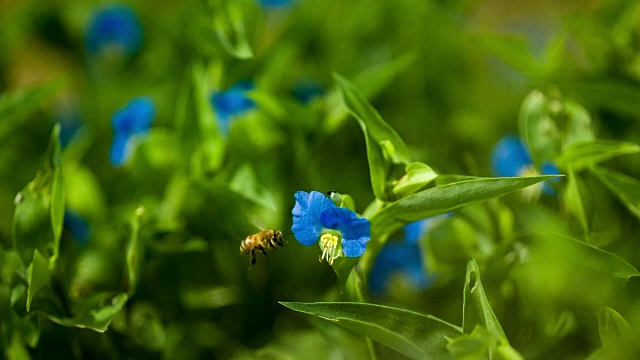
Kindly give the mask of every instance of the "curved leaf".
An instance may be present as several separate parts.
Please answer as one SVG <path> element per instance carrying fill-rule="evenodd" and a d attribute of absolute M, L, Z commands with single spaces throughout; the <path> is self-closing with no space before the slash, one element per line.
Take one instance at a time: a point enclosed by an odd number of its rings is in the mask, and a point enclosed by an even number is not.
<path fill-rule="evenodd" d="M 463 330 L 465 334 L 472 334 L 477 325 L 480 325 L 488 330 L 489 333 L 496 338 L 500 338 L 506 340 L 506 336 L 489 303 L 485 294 L 481 279 L 478 265 L 476 261 L 472 259 L 468 263 L 465 281 L 463 308 Z M 490 355 L 495 348 L 495 344 L 489 348 Z"/>
<path fill-rule="evenodd" d="M 620 199 L 623 203 L 636 217 L 640 218 L 640 180 L 631 177 L 624 174 L 620 173 L 600 167 L 590 168 L 591 173 L 611 191 L 614 195 Z"/>
<path fill-rule="evenodd" d="M 335 72 L 333 76 L 337 87 L 342 96 L 343 100 L 349 111 L 359 123 L 365 135 L 370 174 L 374 195 L 380 200 L 389 200 L 386 187 L 388 176 L 394 165 L 398 164 L 405 165 L 410 162 L 410 155 L 407 146 L 393 128 L 388 125 L 354 85 L 346 79 Z"/>
<path fill-rule="evenodd" d="M 447 359 L 452 357 L 446 349 L 447 338 L 454 338 L 462 335 L 461 328 L 429 315 L 424 315 L 411 311 L 384 306 L 362 303 L 341 303 L 335 302 L 317 303 L 281 302 L 279 303 L 293 310 L 311 315 L 334 322 L 361 335 L 366 336 L 407 356 L 414 359 Z"/>
<path fill-rule="evenodd" d="M 632 154 L 640 152 L 640 145 L 631 142 L 607 140 L 594 140 L 596 141 L 576 143 L 571 146 L 555 159 L 556 165 L 561 168 L 572 167 L 574 171 L 578 172 L 592 166 L 616 157 L 628 154 Z"/>

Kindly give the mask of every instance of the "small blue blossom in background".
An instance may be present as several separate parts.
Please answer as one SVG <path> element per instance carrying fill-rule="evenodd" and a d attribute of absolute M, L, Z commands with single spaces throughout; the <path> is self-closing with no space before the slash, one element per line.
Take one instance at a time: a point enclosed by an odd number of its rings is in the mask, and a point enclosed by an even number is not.
<path fill-rule="evenodd" d="M 259 1 L 262 6 L 269 7 L 282 7 L 291 5 L 293 2 L 293 0 L 259 0 Z"/>
<path fill-rule="evenodd" d="M 337 207 L 328 197 L 317 191 L 306 192 L 299 191 L 294 195 L 296 202 L 292 211 L 293 217 L 293 224 L 291 229 L 296 239 L 305 246 L 310 246 L 319 241 L 323 249 L 323 253 L 320 259 L 327 259 L 328 263 L 332 264 L 334 259 L 343 255 L 347 257 L 359 257 L 366 251 L 366 244 L 370 239 L 370 223 L 368 219 L 358 217 L 351 209 Z"/>
<path fill-rule="evenodd" d="M 530 155 L 523 142 L 516 135 L 505 135 L 494 147 L 491 156 L 491 166 L 494 176 L 501 177 L 511 177 L 520 176 L 527 168 L 531 166 L 533 162 Z"/>
<path fill-rule="evenodd" d="M 379 254 L 371 271 L 369 281 L 369 289 L 372 296 L 377 297 L 381 297 L 386 293 L 389 283 L 393 276 L 397 274 L 406 278 L 411 286 L 417 290 L 424 290 L 431 286 L 434 280 L 434 276 L 425 272 L 425 265 L 421 250 L 418 243 L 432 228 L 435 224 L 451 216 L 452 212 L 409 223 L 403 228 L 404 234 L 402 241 L 396 241 L 388 242 Z"/>
<path fill-rule="evenodd" d="M 212 95 L 210 100 L 214 109 L 220 130 L 224 135 L 228 134 L 231 122 L 234 117 L 241 115 L 250 110 L 256 107 L 256 103 L 247 96 L 247 92 L 255 89 L 255 85 L 250 80 L 245 80 L 237 83 L 230 87 L 226 90 L 217 92 Z"/>
<path fill-rule="evenodd" d="M 547 161 L 543 163 L 539 172 L 535 168 L 531 157 L 524 143 L 516 135 L 506 135 L 494 146 L 491 156 L 491 166 L 494 176 L 503 177 L 526 176 L 534 176 L 539 174 L 546 175 L 559 175 L 560 171 L 553 162 Z M 553 179 L 542 183 L 542 192 L 546 195 L 555 196 L 555 191 L 549 182 L 556 182 L 560 179 Z"/>
<path fill-rule="evenodd" d="M 322 86 L 318 83 L 314 81 L 308 80 L 301 80 L 295 83 L 291 91 L 291 95 L 302 104 L 307 104 L 316 98 L 322 96 L 325 92 Z"/>
<path fill-rule="evenodd" d="M 85 34 L 85 46 L 90 53 L 96 55 L 101 55 L 107 52 L 114 52 L 125 55 L 131 55 L 140 49 L 142 42 L 142 29 L 138 18 L 135 12 L 128 6 L 119 4 L 98 9 L 94 14 L 88 25 Z"/>
<path fill-rule="evenodd" d="M 140 97 L 134 99 L 121 109 L 114 114 L 112 118 L 112 127 L 114 131 L 114 136 L 110 152 L 110 162 L 116 166 L 121 166 L 126 162 L 132 153 L 134 137 L 144 134 L 149 130 L 155 116 L 155 106 L 151 99 L 147 97 Z"/>
<path fill-rule="evenodd" d="M 68 230 L 72 239 L 79 244 L 83 245 L 87 243 L 89 239 L 90 231 L 90 225 L 86 220 L 76 213 L 70 210 L 66 210 L 64 216 L 64 220 L 63 225 L 64 229 Z"/>

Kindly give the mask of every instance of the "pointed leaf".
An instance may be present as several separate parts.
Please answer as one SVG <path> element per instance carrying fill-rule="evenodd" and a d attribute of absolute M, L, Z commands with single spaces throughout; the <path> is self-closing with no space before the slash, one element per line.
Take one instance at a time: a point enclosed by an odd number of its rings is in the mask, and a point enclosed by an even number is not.
<path fill-rule="evenodd" d="M 386 186 L 387 180 L 396 180 L 387 178 L 390 171 L 397 164 L 404 165 L 410 163 L 410 155 L 407 146 L 396 132 L 382 118 L 355 86 L 346 79 L 339 75 L 334 73 L 334 79 L 345 104 L 351 113 L 359 123 L 365 136 L 372 188 L 377 199 L 386 200 L 390 199 Z"/>
<path fill-rule="evenodd" d="M 408 357 L 415 359 L 447 359 L 451 357 L 446 348 L 447 338 L 459 337 L 462 333 L 460 328 L 429 315 L 424 315 L 411 311 L 384 306 L 362 303 L 315 303 L 281 302 L 281 304 L 293 310 L 312 315 L 328 320 L 389 347 Z"/>
<path fill-rule="evenodd" d="M 476 260 L 470 260 L 468 264 L 465 280 L 463 307 L 463 331 L 467 334 L 472 334 L 476 326 L 480 325 L 488 330 L 489 333 L 496 339 L 506 339 L 506 336 L 489 303 L 482 284 L 479 268 Z M 489 347 L 489 353 L 491 354 L 495 348 L 495 343 Z"/>
<path fill-rule="evenodd" d="M 474 204 L 507 194 L 553 178 L 553 176 L 538 176 L 536 177 L 487 178 L 479 178 L 447 184 L 442 186 L 421 191 L 392 203 L 380 211 L 370 219 L 372 228 L 372 239 L 384 233 L 392 233 L 408 223 L 451 211 L 462 207 Z"/>
<path fill-rule="evenodd" d="M 590 142 L 586 142 L 576 143 L 572 145 L 559 156 L 555 160 L 556 165 L 561 168 L 572 166 L 575 172 L 579 172 L 589 167 L 619 156 L 636 153 L 640 152 L 640 145 L 631 142 L 608 140 L 597 140 Z"/>
<path fill-rule="evenodd" d="M 615 346 L 618 342 L 626 342 L 628 341 L 633 342 L 636 338 L 633 330 L 626 320 L 617 312 L 613 309 L 605 306 L 600 309 L 598 316 L 598 325 L 601 342 L 603 347 L 611 346 L 611 345 Z"/>
<path fill-rule="evenodd" d="M 20 257 L 24 265 L 28 266 L 33 259 L 33 253 L 35 249 L 39 250 L 40 254 L 48 258 L 50 270 L 54 267 L 58 254 L 64 214 L 64 194 L 60 161 L 59 132 L 59 124 L 53 128 L 47 158 L 46 169 L 44 173 L 38 173 L 35 179 L 25 186 L 25 188 L 15 198 L 16 207 L 13 218 L 12 236 L 14 248 Z"/>
<path fill-rule="evenodd" d="M 116 314 L 119 313 L 126 303 L 129 297 L 127 293 L 121 293 L 115 294 L 107 292 L 103 292 L 86 299 L 81 303 L 76 305 L 73 312 L 74 316 L 70 318 L 49 314 L 45 314 L 49 319 L 63 326 L 85 328 L 100 332 L 106 331 Z"/>
<path fill-rule="evenodd" d="M 28 293 L 26 307 L 28 312 L 30 310 L 32 301 L 37 293 L 44 287 L 49 284 L 50 280 L 49 263 L 47 259 L 41 255 L 39 251 L 34 249 L 33 259 L 31 263 L 27 268 Z"/>
<path fill-rule="evenodd" d="M 243 10 L 240 3 L 236 1 L 230 1 L 222 2 L 218 1 L 214 9 L 215 13 L 214 15 L 213 28 L 220 42 L 225 50 L 232 56 L 238 59 L 245 60 L 253 57 L 253 51 L 246 34 L 243 16 Z"/>
<path fill-rule="evenodd" d="M 540 91 L 533 91 L 524 100 L 519 113 L 519 127 L 520 135 L 525 141 L 528 146 L 534 162 L 538 169 L 544 161 L 554 159 L 557 155 L 560 148 L 560 140 L 558 128 L 555 123 L 548 113 L 548 99 Z"/>
<path fill-rule="evenodd" d="M 128 285 L 128 294 L 132 295 L 135 291 L 137 284 L 141 259 L 143 258 L 144 247 L 140 240 L 140 218 L 144 212 L 144 207 L 139 207 L 135 212 L 130 222 L 131 230 L 130 238 L 127 245 L 126 254 L 126 265 Z"/>
<path fill-rule="evenodd" d="M 589 224 L 585 208 L 580 180 L 575 174 L 571 165 L 566 168 L 567 180 L 567 184 L 565 188 L 565 197 L 563 198 L 565 205 L 571 214 L 573 214 L 578 220 L 582 228 L 584 234 L 588 241 L 590 235 L 589 232 Z"/>
<path fill-rule="evenodd" d="M 590 168 L 591 173 L 611 191 L 636 217 L 640 218 L 640 180 L 631 177 L 617 172 L 600 167 Z"/>
<path fill-rule="evenodd" d="M 524 238 L 524 242 L 533 246 L 537 246 L 562 257 L 565 254 L 571 254 L 571 266 L 577 265 L 612 276 L 612 277 L 626 281 L 631 277 L 640 276 L 640 272 L 634 267 L 617 255 L 603 250 L 583 241 L 578 240 L 562 234 L 541 234 L 537 235 L 531 235 Z"/>

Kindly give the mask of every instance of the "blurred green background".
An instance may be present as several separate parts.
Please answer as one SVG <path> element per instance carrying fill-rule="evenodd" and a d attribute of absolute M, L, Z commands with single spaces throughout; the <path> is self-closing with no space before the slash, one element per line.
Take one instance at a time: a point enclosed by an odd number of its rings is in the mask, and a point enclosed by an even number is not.
<path fill-rule="evenodd" d="M 142 29 L 142 45 L 133 52 L 92 53 L 87 47 L 87 32 L 94 15 L 110 3 L 99 1 L 64 1 L 0 0 L 0 243 L 2 247 L 2 352 L 8 358 L 245 358 L 294 359 L 367 358 L 369 354 L 363 338 L 331 324 L 307 318 L 279 305 L 278 301 L 334 301 L 341 297 L 333 269 L 317 260 L 318 248 L 302 246 L 289 234 L 288 243 L 249 269 L 249 258 L 238 253 L 239 241 L 267 226 L 289 232 L 296 190 L 336 191 L 353 196 L 359 213 L 373 200 L 364 138 L 357 123 L 348 115 L 333 84 L 332 71 L 350 79 L 408 145 L 415 161 L 423 161 L 440 173 L 489 177 L 492 146 L 506 134 L 518 134 L 518 115 L 525 96 L 535 89 L 558 101 L 575 101 L 586 108 L 595 137 L 640 143 L 640 4 L 636 1 L 435 1 L 299 0 L 276 7 L 251 0 L 138 1 L 125 3 L 135 12 Z M 525 358 L 584 358 L 601 347 L 597 316 L 601 305 L 613 307 L 640 333 L 639 284 L 635 275 L 624 281 L 581 269 L 582 254 L 574 249 L 557 248 L 552 239 L 527 241 L 532 232 L 544 231 L 586 237 L 563 196 L 526 203 L 515 195 L 464 209 L 433 230 L 421 243 L 434 284 L 424 291 L 398 277 L 386 293 L 370 302 L 407 308 L 460 325 L 466 262 L 472 255 L 482 267 L 485 292 L 512 345 Z M 66 209 L 82 217 L 90 228 L 87 241 L 76 241 L 68 223 L 63 229 L 58 260 L 35 316 L 18 310 L 16 287 L 29 277 L 11 249 L 16 195 L 47 166 L 49 139 L 55 122 L 74 134 L 63 145 L 61 159 Z M 592 243 L 637 267 L 640 263 L 638 218 L 587 171 L 579 175 L 582 201 L 590 215 L 586 236 Z M 138 95 L 152 98 L 156 115 L 151 129 L 122 168 L 109 163 L 109 150 L 114 137 L 112 115 Z M 249 95 L 257 107 L 233 120 L 228 136 L 206 132 L 205 122 L 215 116 L 208 97 L 247 78 L 256 85 Z M 100 294 L 129 294 L 105 333 L 77 327 L 83 322 L 62 322 L 64 310 L 80 313 Z M 608 161 L 606 166 L 640 179 L 637 154 Z M 298 83 L 307 81 L 321 89 L 321 94 L 305 104 L 292 95 Z M 403 358 L 392 350 L 376 344 L 379 358 Z M 133 236 L 139 236 L 133 267 L 128 256 Z M 138 286 L 127 275 L 134 267 Z M 51 305 L 48 296 L 69 304 Z"/>

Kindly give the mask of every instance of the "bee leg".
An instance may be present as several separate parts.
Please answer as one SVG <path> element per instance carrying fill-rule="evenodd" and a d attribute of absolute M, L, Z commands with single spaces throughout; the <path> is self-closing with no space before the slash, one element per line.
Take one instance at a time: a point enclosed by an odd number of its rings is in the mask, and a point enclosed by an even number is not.
<path fill-rule="evenodd" d="M 257 250 L 260 250 L 264 256 L 267 256 L 267 253 L 265 249 L 261 246 L 257 248 L 259 249 Z"/>
<path fill-rule="evenodd" d="M 251 266 L 255 265 L 256 261 L 256 257 L 255 250 L 252 250 L 250 254 L 251 256 L 251 261 L 250 259 Z"/>

